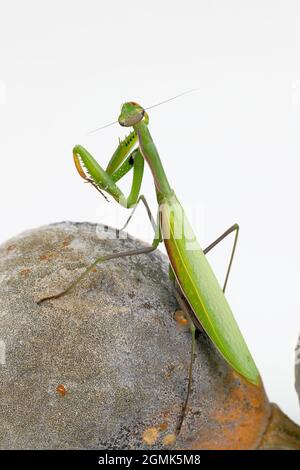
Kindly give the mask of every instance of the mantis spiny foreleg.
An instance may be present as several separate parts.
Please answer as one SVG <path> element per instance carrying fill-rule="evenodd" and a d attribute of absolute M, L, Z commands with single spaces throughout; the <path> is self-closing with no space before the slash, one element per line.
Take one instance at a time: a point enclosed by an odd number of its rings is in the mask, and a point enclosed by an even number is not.
<path fill-rule="evenodd" d="M 155 250 L 160 242 L 160 238 L 157 234 L 158 230 L 147 202 L 143 195 L 139 197 L 139 193 L 143 176 L 144 160 L 138 148 L 136 149 L 127 157 L 127 152 L 123 149 L 124 145 L 121 142 L 109 163 L 108 167 L 108 171 L 103 170 L 86 149 L 80 146 L 74 147 L 74 159 L 76 167 L 79 173 L 86 181 L 91 182 L 96 189 L 104 190 L 113 197 L 123 206 L 129 208 L 136 206 L 139 201 L 142 200 L 146 208 L 148 216 L 155 232 L 155 237 L 151 246 L 139 249 L 99 257 L 74 281 L 63 291 L 57 294 L 42 298 L 36 303 L 40 304 L 47 300 L 59 298 L 69 292 L 79 283 L 99 264 L 112 259 L 148 253 Z M 134 172 L 131 190 L 127 199 L 115 183 L 125 176 L 132 168 Z M 82 167 L 84 166 L 89 175 L 88 177 Z M 126 227 L 132 216 L 133 212 L 125 225 Z"/>

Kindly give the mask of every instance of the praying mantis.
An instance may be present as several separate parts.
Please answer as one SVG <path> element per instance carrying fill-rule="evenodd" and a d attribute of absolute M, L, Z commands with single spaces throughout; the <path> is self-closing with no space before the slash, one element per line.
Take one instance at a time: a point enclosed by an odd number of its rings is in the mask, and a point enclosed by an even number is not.
<path fill-rule="evenodd" d="M 237 242 L 239 228 L 236 223 L 203 251 L 199 245 L 182 207 L 169 183 L 161 160 L 149 130 L 149 116 L 145 109 L 135 102 L 127 102 L 122 106 L 118 121 L 121 126 L 133 128 L 128 136 L 120 142 L 105 170 L 99 164 L 85 148 L 79 145 L 75 146 L 73 150 L 74 162 L 79 175 L 93 186 L 103 195 L 107 193 L 118 203 L 125 208 L 133 210 L 123 229 L 127 226 L 139 202 L 143 203 L 155 233 L 152 245 L 138 249 L 99 257 L 66 289 L 58 294 L 42 298 L 38 303 L 58 298 L 70 291 L 90 272 L 99 264 L 116 258 L 147 254 L 155 250 L 160 244 L 164 242 L 169 260 L 170 278 L 174 285 L 175 296 L 189 323 L 191 334 L 191 356 L 188 377 L 188 387 L 178 429 L 179 433 L 187 409 L 192 380 L 192 368 L 195 352 L 196 330 L 203 329 L 226 361 L 237 374 L 256 387 L 261 385 L 260 375 L 237 324 L 224 294 L 232 263 Z M 223 288 L 222 289 L 205 255 L 227 236 L 235 231 L 234 242 Z M 153 176 L 158 208 L 156 220 L 152 215 L 145 197 L 140 193 L 145 161 L 149 166 Z M 117 184 L 131 169 L 133 173 L 130 193 L 127 198 Z"/>

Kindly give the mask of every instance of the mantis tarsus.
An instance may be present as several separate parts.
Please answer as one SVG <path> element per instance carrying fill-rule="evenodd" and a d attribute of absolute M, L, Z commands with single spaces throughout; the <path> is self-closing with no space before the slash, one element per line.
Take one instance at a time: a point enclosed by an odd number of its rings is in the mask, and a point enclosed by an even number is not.
<path fill-rule="evenodd" d="M 193 358 L 195 349 L 195 334 L 197 328 L 202 327 L 230 366 L 241 376 L 253 385 L 260 385 L 260 375 L 234 318 L 224 294 L 235 250 L 238 233 L 238 225 L 234 225 L 203 251 L 200 247 L 186 217 L 183 209 L 169 183 L 159 155 L 148 128 L 149 117 L 144 108 L 134 102 L 126 102 L 122 107 L 118 121 L 121 126 L 132 127 L 130 134 L 120 142 L 105 171 L 87 150 L 79 145 L 73 148 L 74 161 L 80 176 L 93 185 L 101 194 L 106 193 L 113 197 L 122 207 L 135 209 L 140 201 L 145 205 L 147 213 L 155 231 L 155 235 L 151 246 L 145 248 L 98 257 L 66 290 L 58 294 L 41 299 L 38 303 L 62 296 L 72 289 L 98 264 L 116 258 L 149 253 L 157 248 L 160 243 L 164 242 L 170 262 L 170 276 L 174 284 L 176 297 L 180 306 L 188 316 L 192 336 L 191 359 L 187 394 L 178 428 L 179 433 L 186 410 L 191 387 Z M 236 234 L 223 290 L 220 286 L 205 255 L 218 243 L 232 232 Z M 140 193 L 145 161 L 149 164 L 153 176 L 158 204 L 158 214 L 155 222 L 145 198 Z M 133 179 L 130 193 L 127 199 L 116 183 L 133 168 Z M 133 214 L 132 213 L 125 225 L 127 225 Z M 188 232 L 189 238 L 184 235 Z"/>

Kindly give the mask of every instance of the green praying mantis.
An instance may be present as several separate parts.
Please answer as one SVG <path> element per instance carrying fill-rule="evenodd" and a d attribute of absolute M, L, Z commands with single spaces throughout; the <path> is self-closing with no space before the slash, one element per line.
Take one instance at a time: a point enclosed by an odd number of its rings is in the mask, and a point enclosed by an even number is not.
<path fill-rule="evenodd" d="M 118 121 L 121 126 L 133 128 L 128 136 L 120 142 L 105 170 L 99 164 L 85 148 L 79 145 L 75 146 L 73 150 L 74 162 L 80 176 L 96 188 L 103 196 L 105 192 L 125 208 L 133 210 L 123 229 L 127 226 L 139 202 L 144 204 L 155 234 L 152 245 L 138 249 L 99 257 L 66 289 L 58 294 L 43 298 L 38 303 L 51 299 L 58 298 L 71 290 L 97 265 L 116 258 L 152 253 L 163 241 L 169 258 L 170 277 L 174 285 L 174 290 L 180 309 L 184 311 L 189 322 L 191 334 L 191 356 L 188 377 L 188 387 L 178 429 L 179 433 L 186 412 L 192 383 L 192 368 L 195 349 L 196 329 L 203 329 L 217 348 L 219 352 L 236 373 L 255 386 L 259 386 L 261 382 L 258 370 L 245 342 L 224 294 L 232 264 L 238 236 L 239 226 L 235 224 L 227 230 L 215 241 L 203 251 L 199 245 L 182 207 L 169 183 L 162 163 L 148 127 L 149 117 L 145 109 L 135 102 L 127 102 L 122 106 Z M 207 259 L 206 254 L 232 232 L 236 233 L 223 289 L 220 285 Z M 153 217 L 145 197 L 140 194 L 145 161 L 150 167 L 153 177 L 158 205 L 157 218 Z M 117 184 L 131 169 L 133 173 L 130 194 L 126 197 Z"/>

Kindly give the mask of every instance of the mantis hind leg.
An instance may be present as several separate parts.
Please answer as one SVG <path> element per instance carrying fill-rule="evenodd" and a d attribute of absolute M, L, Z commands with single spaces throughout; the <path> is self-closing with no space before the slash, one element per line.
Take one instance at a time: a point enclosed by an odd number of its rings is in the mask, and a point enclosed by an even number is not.
<path fill-rule="evenodd" d="M 234 224 L 228 229 L 219 237 L 207 247 L 203 250 L 204 254 L 206 254 L 210 251 L 229 235 L 233 232 L 235 232 L 235 235 L 232 249 L 226 274 L 224 283 L 223 288 L 223 292 L 225 293 L 233 261 L 236 249 L 238 238 L 239 230 L 239 226 L 238 224 Z"/>
<path fill-rule="evenodd" d="M 186 300 L 179 291 L 179 287 L 175 287 L 175 296 L 180 307 L 188 321 L 192 339 L 191 342 L 191 348 L 189 368 L 188 375 L 188 384 L 187 388 L 186 397 L 182 409 L 182 411 L 177 429 L 177 434 L 179 434 L 181 430 L 183 422 L 185 418 L 191 392 L 193 372 L 193 366 L 195 354 L 196 336 L 196 327 L 192 319 L 190 308 Z"/>
<path fill-rule="evenodd" d="M 203 251 L 205 255 L 210 251 L 222 241 L 229 235 L 233 232 L 235 232 L 235 235 L 232 249 L 229 262 L 227 269 L 224 283 L 223 288 L 223 292 L 225 293 L 226 288 L 231 270 L 237 244 L 239 231 L 239 226 L 238 224 L 234 224 L 206 248 Z M 170 276 L 171 280 L 175 281 L 175 276 L 171 267 L 170 265 Z M 199 325 L 197 325 L 200 330 L 201 328 L 200 323 Z"/>
<path fill-rule="evenodd" d="M 170 265 L 170 278 L 173 280 L 175 289 L 175 296 L 179 306 L 189 324 L 189 326 L 191 333 L 191 353 L 188 376 L 188 383 L 185 401 L 183 405 L 182 412 L 177 430 L 178 435 L 179 434 L 186 414 L 191 393 L 193 373 L 193 364 L 194 360 L 197 329 L 203 331 L 201 325 L 192 310 L 188 302 L 181 291 L 180 287 L 177 282 L 173 271 Z M 202 251 L 206 254 L 210 251 L 229 235 L 235 231 L 235 235 L 232 249 L 223 287 L 223 291 L 224 293 L 227 285 L 238 240 L 239 226 L 238 224 L 234 224 L 213 242 Z M 177 310 L 174 315 L 179 312 Z"/>

